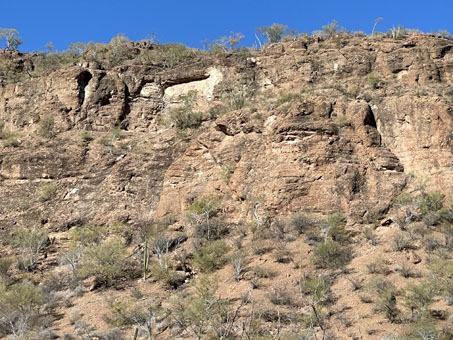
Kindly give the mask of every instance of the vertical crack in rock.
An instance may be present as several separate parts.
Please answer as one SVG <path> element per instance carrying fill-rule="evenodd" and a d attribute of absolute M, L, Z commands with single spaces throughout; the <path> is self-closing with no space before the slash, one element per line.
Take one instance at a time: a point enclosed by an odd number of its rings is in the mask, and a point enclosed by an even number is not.
<path fill-rule="evenodd" d="M 129 88 L 126 83 L 125 85 L 124 83 L 124 99 L 121 111 L 121 113 L 118 119 L 119 121 L 119 125 L 122 129 L 127 130 L 128 125 L 127 118 L 131 110 L 130 107 L 130 95 Z"/>

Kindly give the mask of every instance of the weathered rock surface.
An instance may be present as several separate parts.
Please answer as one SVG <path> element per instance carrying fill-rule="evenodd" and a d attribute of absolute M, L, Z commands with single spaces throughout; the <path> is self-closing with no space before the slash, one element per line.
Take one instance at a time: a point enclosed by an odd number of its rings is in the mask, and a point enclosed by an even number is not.
<path fill-rule="evenodd" d="M 453 80 L 453 44 L 448 40 L 420 34 L 403 41 L 352 38 L 334 42 L 312 38 L 270 47 L 248 59 L 229 55 L 218 58 L 209 57 L 169 69 L 162 69 L 155 65 L 126 65 L 106 70 L 95 63 L 83 63 L 66 67 L 47 76 L 0 86 L 0 119 L 21 143 L 18 147 L 5 146 L 0 150 L 1 201 L 0 227 L 41 223 L 54 228 L 64 228 L 80 222 L 109 223 L 118 220 L 134 223 L 145 214 L 181 217 L 191 199 L 205 195 L 217 196 L 233 221 L 245 219 L 253 202 L 263 201 L 262 209 L 270 216 L 303 210 L 325 213 L 343 209 L 352 221 L 377 217 L 388 209 L 392 198 L 406 186 L 408 173 L 429 178 L 432 187 L 452 196 L 452 135 L 453 113 L 450 84 Z M 235 95 L 247 93 L 248 106 L 211 119 L 205 118 L 201 128 L 182 138 L 171 127 L 163 123 L 179 96 L 190 90 L 198 90 L 197 109 L 207 111 L 220 103 L 228 104 Z M 41 121 L 53 117 L 53 137 L 49 140 L 38 136 Z M 300 99 L 283 103 L 276 101 L 280 93 L 301 93 Z M 40 189 L 49 184 L 55 186 L 55 195 L 46 200 L 40 199 Z"/>

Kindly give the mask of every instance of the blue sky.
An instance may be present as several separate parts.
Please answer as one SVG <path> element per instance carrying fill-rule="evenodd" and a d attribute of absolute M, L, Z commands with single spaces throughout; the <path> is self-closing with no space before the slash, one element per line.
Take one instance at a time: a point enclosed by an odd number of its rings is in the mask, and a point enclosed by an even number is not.
<path fill-rule="evenodd" d="M 24 42 L 19 49 L 23 51 L 45 50 L 46 42 L 52 42 L 57 50 L 67 49 L 71 42 L 82 41 L 108 42 L 115 34 L 122 33 L 134 40 L 141 40 L 155 33 L 160 43 L 173 42 L 181 42 L 193 47 L 201 47 L 200 41 L 206 38 L 214 39 L 232 32 L 242 32 L 246 37 L 242 43 L 249 46 L 253 45 L 255 28 L 276 22 L 287 25 L 301 32 L 310 32 L 317 30 L 334 19 L 342 26 L 352 31 L 361 30 L 370 33 L 375 18 L 381 17 L 385 18 L 377 27 L 377 31 L 384 31 L 399 24 L 408 28 L 417 28 L 425 32 L 437 31 L 445 29 L 453 34 L 453 0 L 425 1 L 384 0 L 376 1 L 340 1 L 268 0 L 254 1 L 242 0 L 216 1 L 194 0 L 190 1 L 174 0 L 170 1 L 138 0 L 109 1 L 105 0 L 40 0 L 1 0 L 0 28 L 17 28 Z"/>

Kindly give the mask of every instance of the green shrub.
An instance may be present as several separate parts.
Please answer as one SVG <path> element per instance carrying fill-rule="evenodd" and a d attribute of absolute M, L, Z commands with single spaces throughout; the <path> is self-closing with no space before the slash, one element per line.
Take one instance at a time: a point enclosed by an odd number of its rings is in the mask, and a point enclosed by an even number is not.
<path fill-rule="evenodd" d="M 18 337 L 22 336 L 28 329 L 32 321 L 32 317 L 38 313 L 39 308 L 43 303 L 43 295 L 39 288 L 28 282 L 24 282 L 15 284 L 8 288 L 4 286 L 0 286 L 0 322 L 6 325 L 10 333 Z"/>
<path fill-rule="evenodd" d="M 311 229 L 315 226 L 316 222 L 312 217 L 304 213 L 295 213 L 297 214 L 292 215 L 289 220 L 289 225 L 298 235 L 302 234 Z"/>
<path fill-rule="evenodd" d="M 300 292 L 304 295 L 310 296 L 311 301 L 315 304 L 326 304 L 331 301 L 331 280 L 326 276 L 320 275 L 322 276 L 307 276 L 302 278 L 298 281 L 299 285 Z"/>
<path fill-rule="evenodd" d="M 217 240 L 218 241 L 207 242 L 201 249 L 201 250 L 195 253 L 193 264 L 203 272 L 212 272 L 220 268 L 226 264 L 227 260 L 225 256 L 228 251 L 230 247 L 223 241 Z"/>
<path fill-rule="evenodd" d="M 54 131 L 53 131 L 55 123 L 53 117 L 49 116 L 44 118 L 39 121 L 39 127 L 37 132 L 39 136 L 47 138 L 52 138 L 54 135 Z"/>
<path fill-rule="evenodd" d="M 182 105 L 173 109 L 169 112 L 168 117 L 169 121 L 173 124 L 176 129 L 183 130 L 189 128 L 195 128 L 200 126 L 202 122 L 203 116 L 201 113 L 193 112 L 193 107 L 196 101 L 197 95 L 197 91 L 190 91 L 185 95 L 178 96 L 180 101 L 181 101 Z"/>
<path fill-rule="evenodd" d="M 436 212 L 440 210 L 443 206 L 443 201 L 444 195 L 441 193 L 437 191 L 433 191 L 433 192 L 422 193 L 419 198 L 420 212 L 423 216 L 431 212 Z"/>
<path fill-rule="evenodd" d="M 11 242 L 12 246 L 20 250 L 19 260 L 22 267 L 27 270 L 33 270 L 36 266 L 38 262 L 38 257 L 40 252 L 46 247 L 48 240 L 48 235 L 45 230 L 35 227 L 33 228 L 20 228 L 15 231 L 11 238 Z"/>
<path fill-rule="evenodd" d="M 164 266 L 155 261 L 150 267 L 149 271 L 152 278 L 163 283 L 168 288 L 176 288 L 183 284 L 185 280 L 185 275 L 174 270 L 171 262 L 169 262 Z"/>
<path fill-rule="evenodd" d="M 372 73 L 369 73 L 367 77 L 367 81 L 371 88 L 376 89 L 379 87 L 380 79 L 376 74 Z"/>
<path fill-rule="evenodd" d="M 438 291 L 443 295 L 445 300 L 448 305 L 453 306 L 453 259 L 449 258 L 433 258 L 433 257 L 429 259 L 428 266 L 431 272 L 432 278 L 431 285 L 435 286 Z"/>
<path fill-rule="evenodd" d="M 371 290 L 376 294 L 377 298 L 375 303 L 375 307 L 376 311 L 384 313 L 390 322 L 395 322 L 399 314 L 399 311 L 397 307 L 397 303 L 396 298 L 397 292 L 395 286 L 391 282 L 384 279 L 377 278 L 372 281 Z"/>
<path fill-rule="evenodd" d="M 113 238 L 103 243 L 91 246 L 84 249 L 78 274 L 83 277 L 94 276 L 100 284 L 110 285 L 116 280 L 126 276 L 125 267 L 126 253 L 126 249 L 122 241 L 118 238 Z"/>
<path fill-rule="evenodd" d="M 9 276 L 8 271 L 14 262 L 13 258 L 9 257 L 1 257 L 0 260 L 0 284 L 7 284 L 9 281 Z"/>
<path fill-rule="evenodd" d="M 429 305 L 433 303 L 433 299 L 436 294 L 435 286 L 426 281 L 424 281 L 417 283 L 409 284 L 406 289 L 405 300 L 405 305 L 412 311 L 413 315 L 416 319 L 423 318 L 429 315 L 429 311 L 428 309 Z"/>
<path fill-rule="evenodd" d="M 337 35 L 338 23 L 336 20 L 332 20 L 329 24 L 322 26 L 322 29 L 326 38 L 330 39 L 335 37 Z"/>
<path fill-rule="evenodd" d="M 327 222 L 329 226 L 329 231 L 328 233 L 332 240 L 342 244 L 347 242 L 349 238 L 348 232 L 345 230 L 346 220 L 345 216 L 340 212 L 335 212 L 337 213 L 330 214 L 327 218 Z"/>
<path fill-rule="evenodd" d="M 262 34 L 269 43 L 276 43 L 280 42 L 285 33 L 286 29 L 287 31 L 288 26 L 275 23 L 274 23 L 270 26 L 263 26 L 256 29 L 257 34 Z"/>
<path fill-rule="evenodd" d="M 275 287 L 277 288 L 272 288 L 270 292 L 267 295 L 271 303 L 275 305 L 290 306 L 294 306 L 296 305 L 294 297 L 286 288 L 280 287 Z"/>
<path fill-rule="evenodd" d="M 42 183 L 44 184 L 41 184 L 39 191 L 40 189 L 39 201 L 41 202 L 45 202 L 51 199 L 55 194 L 57 190 L 57 188 L 56 184 L 50 183 Z"/>
<path fill-rule="evenodd" d="M 314 251 L 313 263 L 317 266 L 321 268 L 328 269 L 333 269 L 340 268 L 345 266 L 351 261 L 352 257 L 352 252 L 350 248 L 332 240 L 330 240 L 325 243 L 319 244 Z"/>
<path fill-rule="evenodd" d="M 76 245 L 80 245 L 84 247 L 98 244 L 107 236 L 107 231 L 104 227 L 95 225 L 90 225 L 86 224 L 79 226 L 73 227 L 70 231 L 71 238 L 71 242 L 74 246 Z"/>
<path fill-rule="evenodd" d="M 300 99 L 300 94 L 296 93 L 288 93 L 280 92 L 279 95 L 279 97 L 276 102 L 275 105 L 277 107 L 283 104 L 290 102 L 295 101 Z"/>

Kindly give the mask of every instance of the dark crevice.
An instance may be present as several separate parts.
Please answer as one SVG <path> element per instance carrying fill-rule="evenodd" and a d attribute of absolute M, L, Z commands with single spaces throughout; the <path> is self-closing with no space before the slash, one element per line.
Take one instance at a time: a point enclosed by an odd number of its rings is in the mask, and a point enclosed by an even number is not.
<path fill-rule="evenodd" d="M 200 75 L 196 75 L 188 77 L 175 79 L 171 79 L 167 80 L 162 83 L 162 88 L 165 89 L 172 86 L 191 82 L 204 80 L 209 78 L 211 76 L 208 74 L 202 74 Z"/>
<path fill-rule="evenodd" d="M 377 124 L 373 113 L 370 107 L 364 119 L 363 124 L 366 126 L 370 126 L 376 129 L 377 129 Z"/>
<path fill-rule="evenodd" d="M 124 83 L 125 88 L 124 89 L 124 99 L 122 108 L 121 113 L 118 119 L 118 126 L 122 129 L 127 130 L 128 126 L 127 118 L 130 112 L 130 94 L 128 86 Z"/>
<path fill-rule="evenodd" d="M 84 71 L 81 73 L 76 77 L 78 85 L 78 91 L 79 105 L 82 106 L 85 99 L 85 89 L 92 77 L 91 73 L 87 71 Z"/>

